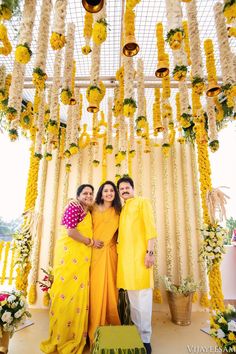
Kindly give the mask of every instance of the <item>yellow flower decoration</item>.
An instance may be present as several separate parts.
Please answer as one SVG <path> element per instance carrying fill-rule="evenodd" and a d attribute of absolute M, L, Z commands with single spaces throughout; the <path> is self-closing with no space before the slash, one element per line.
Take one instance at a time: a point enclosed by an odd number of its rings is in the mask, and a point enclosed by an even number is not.
<path fill-rule="evenodd" d="M 93 41 L 95 44 L 100 45 L 106 40 L 107 36 L 107 24 L 105 20 L 106 19 L 101 19 L 103 20 L 98 21 L 94 24 L 93 29 L 92 35 Z"/>
<path fill-rule="evenodd" d="M 72 94 L 70 90 L 68 89 L 62 89 L 60 96 L 61 100 L 64 105 L 68 105 L 70 104 L 70 100 L 72 96 Z"/>
<path fill-rule="evenodd" d="M 12 50 L 12 47 L 10 42 L 8 38 L 7 29 L 4 25 L 0 23 L 0 42 L 4 43 L 2 44 L 4 45 L 0 47 L 0 56 L 1 54 L 5 56 L 6 56 L 10 54 Z"/>
<path fill-rule="evenodd" d="M 226 16 L 227 23 L 232 23 L 236 18 L 236 2 L 233 0 L 226 0 L 226 1 L 224 5 L 223 11 L 225 18 Z"/>
<path fill-rule="evenodd" d="M 29 47 L 27 43 L 23 44 L 21 44 L 16 47 L 15 56 L 15 60 L 20 63 L 22 64 L 26 64 L 30 61 L 32 53 L 32 52 Z"/>
<path fill-rule="evenodd" d="M 64 35 L 56 32 L 52 32 L 50 39 L 50 43 L 53 50 L 58 50 L 63 48 L 66 42 L 66 39 Z"/>
<path fill-rule="evenodd" d="M 78 146 L 74 143 L 72 143 L 69 148 L 70 154 L 72 155 L 77 154 L 79 150 Z"/>
<path fill-rule="evenodd" d="M 92 50 L 90 46 L 88 45 L 86 45 L 82 47 L 82 52 L 84 55 L 88 55 Z"/>
<path fill-rule="evenodd" d="M 11 9 L 9 9 L 6 5 L 2 4 L 1 6 L 0 4 L 0 20 L 10 20 L 12 16 L 12 12 Z"/>

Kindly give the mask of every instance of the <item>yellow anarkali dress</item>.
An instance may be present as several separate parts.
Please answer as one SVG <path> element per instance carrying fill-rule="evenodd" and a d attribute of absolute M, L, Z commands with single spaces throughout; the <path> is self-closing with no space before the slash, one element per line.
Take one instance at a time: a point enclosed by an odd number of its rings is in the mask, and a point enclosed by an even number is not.
<path fill-rule="evenodd" d="M 80 242 L 74 240 L 67 235 L 67 230 L 63 227 L 61 238 L 57 242 L 55 253 L 54 266 L 54 281 L 50 293 L 51 298 L 49 339 L 42 342 L 40 348 L 44 353 L 63 354 L 81 354 L 86 343 L 88 320 L 89 283 L 89 270 L 91 258 L 91 248 Z M 86 237 L 92 238 L 92 221 L 91 214 L 87 213 L 84 219 L 78 223 L 77 228 L 82 235 Z"/>
<path fill-rule="evenodd" d="M 88 331 L 91 344 L 94 338 L 94 334 L 98 326 L 111 324 L 114 325 L 119 325 L 120 321 L 117 308 L 118 292 L 116 285 L 117 257 L 116 244 L 116 233 L 118 229 L 119 216 L 112 207 L 104 211 L 99 211 L 98 207 L 95 207 L 92 213 L 93 224 L 94 240 L 98 239 L 104 242 L 104 247 L 100 249 L 92 248 L 92 253 L 90 273 L 90 294 L 89 317 L 89 327 Z"/>

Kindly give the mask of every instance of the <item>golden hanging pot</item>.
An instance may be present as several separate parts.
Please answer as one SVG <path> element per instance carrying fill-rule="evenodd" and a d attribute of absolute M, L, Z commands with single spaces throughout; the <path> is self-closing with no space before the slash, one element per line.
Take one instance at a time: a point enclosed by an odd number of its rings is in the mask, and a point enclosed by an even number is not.
<path fill-rule="evenodd" d="M 213 81 L 210 81 L 206 91 L 206 95 L 209 97 L 214 97 L 218 95 L 221 91 L 221 89 L 217 82 Z"/>
<path fill-rule="evenodd" d="M 125 44 L 123 48 L 123 54 L 128 57 L 131 57 L 136 55 L 139 51 L 139 46 L 136 42 L 136 40 L 134 36 L 128 36 L 126 39 Z"/>
<path fill-rule="evenodd" d="M 71 97 L 70 99 L 70 103 L 68 104 L 72 105 L 75 105 L 77 103 L 74 97 Z"/>
<path fill-rule="evenodd" d="M 100 11 L 103 7 L 104 3 L 104 0 L 82 0 L 82 4 L 86 11 L 92 13 L 96 13 Z"/>
<path fill-rule="evenodd" d="M 161 78 L 168 76 L 169 72 L 168 64 L 166 62 L 162 61 L 159 62 L 156 72 L 155 71 L 155 75 L 156 77 Z"/>
<path fill-rule="evenodd" d="M 159 126 L 154 129 L 155 133 L 158 133 L 163 131 L 164 129 L 164 127 L 163 126 Z"/>
<path fill-rule="evenodd" d="M 97 113 L 99 110 L 99 108 L 96 103 L 92 103 L 87 107 L 87 111 L 91 113 Z"/>
<path fill-rule="evenodd" d="M 7 332 L 2 330 L 2 337 L 0 337 L 0 353 L 3 354 L 7 354 L 8 352 L 9 340 L 10 336 L 10 332 Z"/>

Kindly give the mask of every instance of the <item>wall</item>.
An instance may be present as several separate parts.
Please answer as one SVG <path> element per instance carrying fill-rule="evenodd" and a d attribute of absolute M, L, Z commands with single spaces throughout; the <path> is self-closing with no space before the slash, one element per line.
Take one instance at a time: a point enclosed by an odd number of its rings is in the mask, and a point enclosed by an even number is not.
<path fill-rule="evenodd" d="M 164 158 L 160 147 L 153 147 L 151 153 L 143 153 L 136 155 L 132 161 L 132 174 L 136 187 L 136 194 L 140 194 L 151 199 L 152 203 L 155 208 L 155 213 L 158 236 L 158 252 L 157 267 L 159 276 L 167 274 L 167 268 L 171 269 L 173 279 L 178 280 L 178 259 L 182 260 L 182 272 L 185 277 L 192 271 L 196 282 L 200 281 L 198 257 L 199 241 L 199 230 L 196 223 L 198 193 L 194 189 L 194 171 L 191 159 L 191 146 L 176 143 L 174 150 L 166 160 L 166 168 L 165 170 Z M 40 267 L 47 268 L 49 255 L 50 236 L 53 236 L 54 244 L 59 235 L 61 214 L 63 209 L 63 191 L 66 186 L 65 160 L 60 161 L 59 172 L 59 181 L 56 187 L 56 199 L 53 203 L 53 188 L 55 175 L 56 157 L 55 150 L 53 160 L 48 163 L 42 230 L 40 253 Z M 91 155 L 88 147 L 81 151 L 80 155 L 73 156 L 71 160 L 72 166 L 68 183 L 68 198 L 74 197 L 79 184 L 88 182 L 92 183 L 97 191 L 102 175 L 101 166 L 90 168 Z M 115 180 L 116 169 L 114 165 L 114 154 L 107 156 L 107 179 Z M 55 227 L 50 232 L 51 217 L 56 207 Z M 42 293 L 38 290 L 38 300 L 34 307 L 42 307 Z M 165 291 L 161 291 L 164 297 L 164 304 L 156 305 L 158 309 L 163 310 L 167 308 L 165 296 Z M 176 236 L 176 231 L 180 232 L 181 246 L 178 251 Z M 199 310 L 201 306 L 197 303 L 193 305 L 193 310 Z M 174 179 L 177 179 L 178 188 L 174 188 Z M 172 259 L 171 265 L 167 265 L 167 259 Z M 189 262 L 192 262 L 193 269 L 189 269 Z M 168 232 L 169 240 L 165 239 Z M 40 270 L 39 278 L 43 275 Z M 100 145 L 100 159 L 102 154 Z M 141 151 L 140 146 L 136 150 Z M 174 196 L 177 200 L 176 204 Z"/>

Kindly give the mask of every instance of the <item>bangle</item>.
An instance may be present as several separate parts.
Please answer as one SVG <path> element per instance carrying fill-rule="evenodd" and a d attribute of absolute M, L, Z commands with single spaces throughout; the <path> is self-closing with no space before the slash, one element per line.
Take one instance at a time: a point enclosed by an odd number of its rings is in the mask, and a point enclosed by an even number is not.
<path fill-rule="evenodd" d="M 146 253 L 147 254 L 150 256 L 153 256 L 154 254 L 154 252 L 150 250 L 151 251 L 147 250 Z"/>
<path fill-rule="evenodd" d="M 89 244 L 87 244 L 88 247 L 92 247 L 94 244 L 94 240 L 92 239 L 88 239 L 90 240 Z"/>

